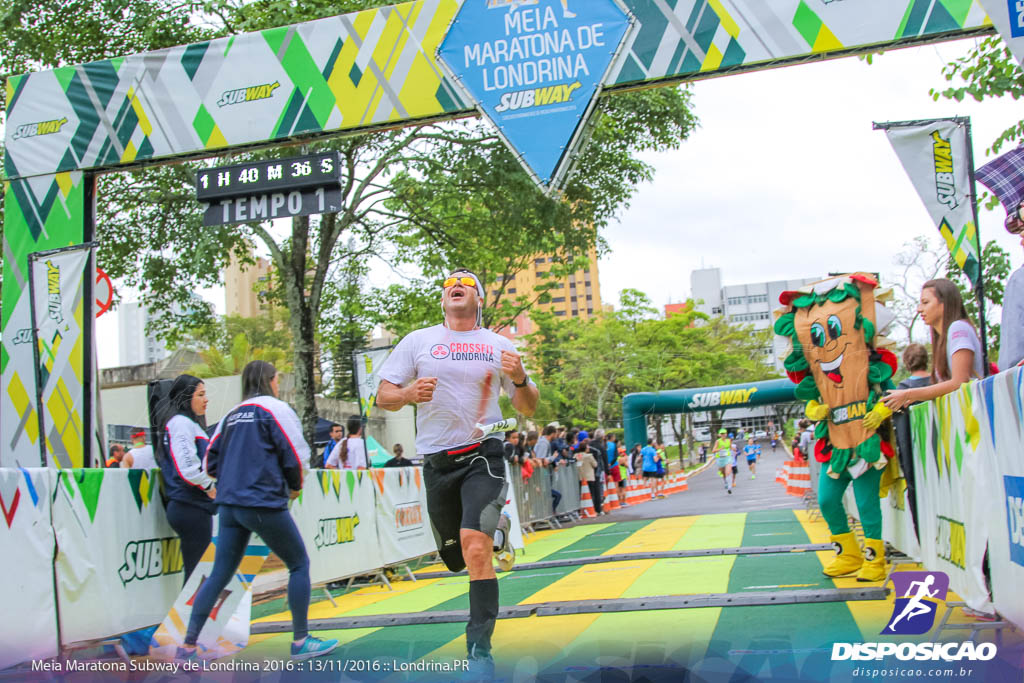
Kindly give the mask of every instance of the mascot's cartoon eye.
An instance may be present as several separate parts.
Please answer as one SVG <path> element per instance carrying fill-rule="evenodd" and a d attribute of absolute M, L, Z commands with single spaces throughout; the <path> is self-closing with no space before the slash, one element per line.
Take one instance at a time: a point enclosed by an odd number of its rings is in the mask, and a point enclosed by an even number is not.
<path fill-rule="evenodd" d="M 838 317 L 832 314 L 827 320 L 828 330 L 830 338 L 834 340 L 842 336 L 842 325 Z"/>
<path fill-rule="evenodd" d="M 810 335 L 813 346 L 822 347 L 825 345 L 825 328 L 819 323 L 813 323 L 810 329 Z"/>

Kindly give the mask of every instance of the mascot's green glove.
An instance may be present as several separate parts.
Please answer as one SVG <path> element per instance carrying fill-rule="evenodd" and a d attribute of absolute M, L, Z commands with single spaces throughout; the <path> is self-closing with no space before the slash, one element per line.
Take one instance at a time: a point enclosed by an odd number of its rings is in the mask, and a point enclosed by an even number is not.
<path fill-rule="evenodd" d="M 816 422 L 824 420 L 828 417 L 829 411 L 829 406 L 826 404 L 822 404 L 812 399 L 806 404 L 805 411 L 806 416 L 811 420 Z"/>
<path fill-rule="evenodd" d="M 874 407 L 863 419 L 863 424 L 867 429 L 874 430 L 878 428 L 884 420 L 888 418 L 892 415 L 892 411 L 883 403 L 879 401 Z"/>

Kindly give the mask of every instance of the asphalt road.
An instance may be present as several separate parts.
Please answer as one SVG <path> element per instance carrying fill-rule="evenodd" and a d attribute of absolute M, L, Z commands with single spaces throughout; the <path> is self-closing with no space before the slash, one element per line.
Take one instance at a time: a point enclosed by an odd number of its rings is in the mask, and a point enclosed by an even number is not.
<path fill-rule="evenodd" d="M 757 478 L 752 480 L 742 453 L 738 457 L 739 469 L 733 494 L 727 494 L 715 464 L 688 477 L 688 490 L 659 499 L 618 509 L 588 522 L 614 522 L 676 516 L 803 508 L 801 499 L 787 494 L 783 486 L 775 481 L 776 472 L 789 456 L 780 443 L 777 451 L 772 452 L 770 442 L 762 442 L 762 456 L 757 465 Z"/>

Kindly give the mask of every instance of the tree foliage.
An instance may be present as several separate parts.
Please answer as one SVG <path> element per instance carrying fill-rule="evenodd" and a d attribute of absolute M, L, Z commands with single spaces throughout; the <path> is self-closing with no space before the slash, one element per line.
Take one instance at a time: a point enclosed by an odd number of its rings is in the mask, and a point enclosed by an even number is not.
<path fill-rule="evenodd" d="M 577 173 L 562 194 L 552 199 L 539 192 L 489 127 L 475 120 L 415 126 L 371 134 L 316 141 L 302 147 L 236 154 L 230 162 L 334 149 L 342 158 L 342 208 L 339 213 L 293 219 L 287 228 L 260 223 L 204 228 L 193 190 L 197 162 L 101 176 L 98 191 L 97 235 L 100 266 L 126 288 L 138 291 L 143 304 L 158 315 L 152 329 L 172 343 L 183 339 L 184 330 L 213 326 L 212 308 L 195 300 L 195 291 L 217 284 L 233 253 L 243 262 L 248 258 L 246 240 L 262 242 L 275 267 L 273 298 L 288 314 L 285 327 L 291 338 L 298 411 L 308 435 L 313 431 L 323 349 L 333 377 L 341 377 L 344 356 L 361 330 L 385 317 L 397 330 L 438 319 L 436 278 L 452 266 L 470 267 L 489 283 L 504 283 L 541 251 L 559 256 L 554 273 L 576 270 L 572 264 L 594 248 L 600 249 L 599 231 L 628 201 L 638 183 L 651 177 L 652 168 L 636 156 L 641 151 L 674 149 L 695 126 L 686 89 L 668 88 L 605 98 L 594 121 L 590 144 L 581 154 Z M 63 10 L 16 0 L 0 23 L 9 47 L 2 69 L 48 68 L 293 23 L 391 3 L 377 0 L 291 2 L 287 0 L 209 0 L 203 3 L 139 0 L 108 0 L 98 3 L 67 2 Z M 423 273 L 418 282 L 385 290 L 375 307 L 354 303 L 352 272 L 364 272 L 369 259 L 379 256 L 395 265 L 413 265 Z M 530 306 L 540 294 L 489 297 L 487 323 L 498 324 Z M 230 351 L 212 343 L 223 356 Z"/>
<path fill-rule="evenodd" d="M 721 317 L 710 318 L 690 308 L 685 312 L 666 319 L 659 319 L 647 296 L 635 289 L 622 292 L 622 306 L 618 311 L 587 321 L 576 319 L 562 320 L 548 314 L 533 316 L 539 330 L 528 339 L 532 370 L 544 387 L 536 419 L 540 423 L 556 420 L 607 428 L 620 422 L 623 396 L 632 392 L 659 391 L 755 381 L 777 376 L 773 367 L 765 363 L 765 349 L 770 343 L 770 330 L 755 331 L 749 326 L 733 326 Z"/>

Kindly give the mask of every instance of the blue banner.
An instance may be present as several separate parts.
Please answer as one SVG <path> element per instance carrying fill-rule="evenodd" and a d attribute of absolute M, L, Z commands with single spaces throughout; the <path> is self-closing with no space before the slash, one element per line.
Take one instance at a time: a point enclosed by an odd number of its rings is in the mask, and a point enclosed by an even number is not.
<path fill-rule="evenodd" d="M 583 122 L 589 113 L 605 75 L 630 27 L 630 17 L 614 0 L 465 0 L 438 51 L 438 56 L 494 125 L 528 170 L 543 186 L 559 186 Z"/>

